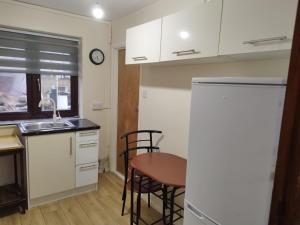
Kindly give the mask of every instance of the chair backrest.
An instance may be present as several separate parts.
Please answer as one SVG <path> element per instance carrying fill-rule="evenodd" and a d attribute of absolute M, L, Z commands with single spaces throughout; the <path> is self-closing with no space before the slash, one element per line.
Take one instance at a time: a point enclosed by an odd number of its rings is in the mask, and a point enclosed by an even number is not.
<path fill-rule="evenodd" d="M 162 134 L 162 131 L 154 130 L 139 130 L 135 131 L 129 132 L 120 137 L 125 141 L 125 148 L 121 155 L 123 155 L 124 159 L 125 171 L 124 171 L 126 180 L 128 177 L 128 166 L 130 158 L 130 153 L 136 151 L 145 151 L 149 152 L 158 151 L 159 147 L 158 146 L 154 146 L 153 141 L 153 135 L 156 134 Z M 140 138 L 139 140 L 139 136 L 143 136 Z"/>

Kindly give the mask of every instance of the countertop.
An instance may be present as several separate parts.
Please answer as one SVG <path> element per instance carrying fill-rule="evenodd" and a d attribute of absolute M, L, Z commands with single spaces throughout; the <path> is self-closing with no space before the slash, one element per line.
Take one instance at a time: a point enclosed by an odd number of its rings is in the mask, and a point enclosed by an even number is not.
<path fill-rule="evenodd" d="M 40 135 L 57 133 L 61 133 L 77 131 L 90 130 L 100 129 L 101 127 L 93 122 L 89 120 L 85 119 L 73 118 L 64 118 L 63 120 L 71 122 L 74 126 L 74 127 L 63 128 L 59 129 L 51 130 L 46 130 L 30 131 L 26 131 L 21 128 L 20 124 L 23 122 L 45 121 L 51 121 L 51 119 L 38 120 L 8 121 L 2 121 L 0 122 L 0 126 L 11 125 L 17 125 L 19 128 L 22 135 L 23 136 L 29 136 Z"/>

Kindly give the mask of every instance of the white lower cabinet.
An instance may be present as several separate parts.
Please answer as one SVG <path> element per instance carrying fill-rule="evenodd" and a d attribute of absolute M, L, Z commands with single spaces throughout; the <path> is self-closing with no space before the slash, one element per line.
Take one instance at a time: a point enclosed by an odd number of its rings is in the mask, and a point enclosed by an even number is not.
<path fill-rule="evenodd" d="M 29 190 L 29 195 L 30 199 L 34 199 L 69 190 L 75 188 L 75 133 L 64 133 L 60 134 L 54 134 L 33 136 L 27 137 L 28 166 Z"/>
<path fill-rule="evenodd" d="M 69 132 L 64 133 L 30 136 L 26 137 L 28 173 L 28 188 L 29 200 L 31 204 L 39 204 L 44 201 L 47 202 L 52 197 L 57 200 L 56 196 L 65 196 L 61 193 L 72 193 L 72 191 L 78 187 L 81 187 L 98 183 L 98 174 L 99 130 L 88 130 L 87 131 Z"/>

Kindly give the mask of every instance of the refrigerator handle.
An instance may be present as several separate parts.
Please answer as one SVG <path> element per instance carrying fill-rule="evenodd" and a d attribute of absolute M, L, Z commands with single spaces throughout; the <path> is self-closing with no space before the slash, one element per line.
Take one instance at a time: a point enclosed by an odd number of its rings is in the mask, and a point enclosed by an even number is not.
<path fill-rule="evenodd" d="M 202 213 L 195 207 L 188 202 L 186 200 L 186 209 L 189 211 L 196 217 L 201 221 L 206 221 L 213 224 L 217 225 L 221 225 L 217 223 L 211 219 L 207 217 Z"/>
<path fill-rule="evenodd" d="M 201 220 L 205 219 L 204 215 L 198 210 L 189 203 L 187 202 L 186 206 L 189 211 L 200 220 Z"/>

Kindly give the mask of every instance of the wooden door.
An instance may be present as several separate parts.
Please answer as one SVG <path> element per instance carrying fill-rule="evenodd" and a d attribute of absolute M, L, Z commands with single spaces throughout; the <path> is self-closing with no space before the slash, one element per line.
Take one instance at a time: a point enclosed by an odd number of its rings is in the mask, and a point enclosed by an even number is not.
<path fill-rule="evenodd" d="M 124 140 L 119 137 L 128 132 L 138 130 L 138 114 L 139 96 L 140 74 L 140 65 L 125 65 L 125 60 L 126 50 L 120 50 L 118 60 L 118 120 L 117 143 L 117 171 L 124 174 L 124 161 L 123 157 L 119 157 L 121 153 L 125 148 Z"/>
<path fill-rule="evenodd" d="M 288 78 L 285 104 L 279 149 L 275 180 L 273 195 L 269 225 L 300 225 L 300 5 L 298 5 L 298 9 L 294 35 L 294 37 L 291 58 Z"/>

